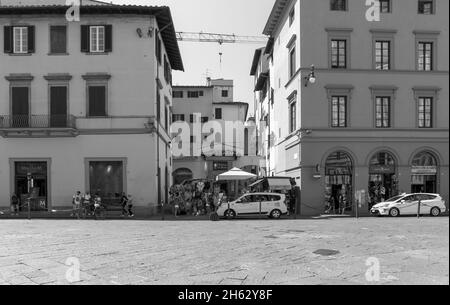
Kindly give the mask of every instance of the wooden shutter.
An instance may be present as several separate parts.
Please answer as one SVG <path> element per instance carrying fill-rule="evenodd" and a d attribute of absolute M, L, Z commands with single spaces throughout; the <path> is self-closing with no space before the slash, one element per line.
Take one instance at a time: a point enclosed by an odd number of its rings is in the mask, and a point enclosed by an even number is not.
<path fill-rule="evenodd" d="M 103 117 L 107 116 L 106 111 L 106 87 L 104 86 L 90 86 L 89 89 L 89 116 L 92 117 Z"/>
<path fill-rule="evenodd" d="M 105 52 L 112 52 L 112 25 L 106 25 L 105 28 Z"/>
<path fill-rule="evenodd" d="M 90 47 L 89 30 L 89 26 L 85 25 L 81 25 L 81 52 L 85 52 L 86 53 L 90 52 Z"/>
<path fill-rule="evenodd" d="M 10 26 L 4 26 L 4 52 L 7 53 L 12 53 L 13 51 L 13 28 Z"/>
<path fill-rule="evenodd" d="M 33 26 L 28 26 L 28 53 L 34 53 L 35 51 L 35 27 Z"/>

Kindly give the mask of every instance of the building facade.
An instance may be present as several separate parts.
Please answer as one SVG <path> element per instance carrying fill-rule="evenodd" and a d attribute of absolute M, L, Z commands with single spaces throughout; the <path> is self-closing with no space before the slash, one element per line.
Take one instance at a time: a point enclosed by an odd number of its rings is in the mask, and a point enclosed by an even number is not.
<path fill-rule="evenodd" d="M 23 199 L 27 197 L 28 189 L 27 175 L 31 174 L 33 180 L 32 191 L 39 201 L 38 208 L 48 210 L 71 206 L 72 196 L 76 191 L 98 193 L 106 201 L 111 201 L 122 192 L 133 195 L 137 214 L 151 214 L 159 204 L 168 198 L 168 189 L 171 183 L 172 161 L 170 150 L 169 125 L 170 110 L 172 105 L 171 70 L 184 70 L 175 34 L 170 9 L 166 7 L 124 6 L 106 4 L 95 1 L 82 1 L 79 22 L 69 22 L 66 18 L 67 7 L 56 1 L 46 1 L 41 5 L 13 5 L 0 7 L 0 40 L 3 45 L 0 61 L 0 208 L 8 207 L 12 195 L 16 194 Z"/>
<path fill-rule="evenodd" d="M 173 174 L 174 184 L 181 184 L 184 180 L 195 179 L 204 179 L 215 180 L 216 176 L 235 167 L 257 174 L 259 166 L 259 160 L 256 156 L 256 146 L 252 137 L 256 137 L 254 119 L 247 120 L 249 104 L 233 101 L 233 81 L 220 79 L 212 80 L 208 78 L 206 86 L 173 86 L 173 122 L 184 123 L 189 127 L 189 154 L 174 157 L 174 169 Z M 174 145 L 184 145 L 182 139 L 178 136 L 178 129 L 172 131 L 175 136 Z M 244 127 L 244 130 L 228 128 L 229 123 Z M 196 131 L 195 125 L 199 126 Z"/>
<path fill-rule="evenodd" d="M 298 212 L 305 215 L 323 214 L 326 200 L 343 195 L 347 211 L 355 211 L 357 197 L 359 213 L 368 213 L 370 205 L 402 192 L 423 192 L 440 193 L 448 204 L 449 198 L 449 103 L 448 50 L 449 44 L 448 1 L 442 0 L 427 1 L 415 0 L 380 0 L 380 21 L 367 17 L 368 6 L 361 0 L 277 0 L 263 32 L 271 37 L 265 53 L 269 54 L 270 85 L 274 100 L 267 105 L 271 111 L 270 125 L 274 135 L 273 147 L 269 151 L 271 160 L 275 163 L 268 174 L 294 176 L 302 190 Z"/>

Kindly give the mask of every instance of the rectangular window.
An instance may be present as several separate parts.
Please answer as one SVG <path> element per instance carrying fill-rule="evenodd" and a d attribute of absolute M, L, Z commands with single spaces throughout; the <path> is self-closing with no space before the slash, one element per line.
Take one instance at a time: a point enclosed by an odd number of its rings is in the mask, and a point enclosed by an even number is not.
<path fill-rule="evenodd" d="M 383 13 L 391 13 L 391 1 L 389 0 L 379 0 L 380 6 L 380 12 Z"/>
<path fill-rule="evenodd" d="M 159 37 L 159 32 L 160 31 L 156 30 L 155 35 L 155 54 L 157 58 L 158 63 L 161 64 L 162 60 L 162 46 L 161 39 Z"/>
<path fill-rule="evenodd" d="M 194 115 L 192 114 L 190 114 L 190 123 L 194 123 L 195 119 Z"/>
<path fill-rule="evenodd" d="M 332 119 L 332 127 L 337 128 L 343 128 L 347 127 L 347 97 L 345 96 L 333 96 L 332 99 L 332 115 L 331 113 Z"/>
<path fill-rule="evenodd" d="M 338 68 L 345 69 L 347 66 L 347 41 L 345 40 L 331 40 L 331 67 L 334 68 Z"/>
<path fill-rule="evenodd" d="M 63 54 L 67 53 L 67 27 L 65 26 L 51 26 L 50 29 L 50 54 Z"/>
<path fill-rule="evenodd" d="M 431 42 L 419 42 L 418 45 L 418 70 L 423 71 L 432 71 L 433 69 L 433 43 Z"/>
<path fill-rule="evenodd" d="M 209 118 L 207 117 L 201 117 L 201 122 L 203 123 L 207 123 L 209 120 Z"/>
<path fill-rule="evenodd" d="M 433 98 L 429 97 L 421 97 L 420 99 L 419 97 L 418 112 L 418 124 L 419 128 L 432 128 L 433 126 Z"/>
<path fill-rule="evenodd" d="M 390 41 L 376 41 L 375 44 L 375 68 L 378 70 L 387 70 L 391 69 L 391 61 L 390 57 L 391 53 L 391 45 Z"/>
<path fill-rule="evenodd" d="M 100 53 L 105 52 L 105 27 L 103 26 L 90 26 L 90 52 L 93 53 Z"/>
<path fill-rule="evenodd" d="M 92 85 L 88 87 L 88 117 L 106 117 L 107 115 L 106 105 L 107 101 L 106 100 L 106 86 L 102 86 Z"/>
<path fill-rule="evenodd" d="M 124 177 L 126 174 L 126 170 L 123 161 L 89 161 L 89 189 L 98 192 L 102 199 L 102 202 L 106 203 L 109 201 L 113 200 L 114 194 L 120 194 L 125 191 L 124 186 Z"/>
<path fill-rule="evenodd" d="M 15 27 L 14 26 L 13 31 L 14 52 L 14 53 L 19 54 L 29 53 L 28 52 L 28 27 Z"/>
<path fill-rule="evenodd" d="M 199 98 L 200 94 L 200 92 L 198 91 L 188 91 L 188 98 Z"/>
<path fill-rule="evenodd" d="M 173 98 L 183 98 L 184 94 L 183 95 L 183 91 L 173 91 Z"/>
<path fill-rule="evenodd" d="M 186 121 L 185 120 L 185 115 L 183 114 L 173 114 L 172 117 L 172 122 Z"/>
<path fill-rule="evenodd" d="M 295 19 L 295 7 L 293 7 L 289 14 L 289 25 L 291 26 L 293 23 Z"/>
<path fill-rule="evenodd" d="M 375 111 L 376 115 L 376 128 L 390 128 L 391 126 L 391 101 L 390 97 L 376 97 L 376 103 L 375 107 L 376 107 Z"/>
<path fill-rule="evenodd" d="M 331 0 L 331 10 L 334 11 L 346 11 L 347 9 L 347 0 Z"/>
<path fill-rule="evenodd" d="M 289 55 L 289 78 L 291 78 L 295 75 L 296 71 L 296 48 L 294 47 L 290 50 Z"/>
<path fill-rule="evenodd" d="M 296 124 L 297 122 L 297 113 L 296 102 L 294 101 L 295 102 L 291 102 L 289 108 L 289 133 L 293 133 L 297 128 Z"/>
<path fill-rule="evenodd" d="M 434 14 L 434 1 L 432 0 L 419 0 L 418 3 L 418 13 L 421 14 L 427 15 Z"/>
<path fill-rule="evenodd" d="M 222 97 L 228 97 L 228 90 L 222 90 Z"/>
<path fill-rule="evenodd" d="M 222 119 L 222 109 L 220 108 L 215 108 L 215 119 L 220 120 Z"/>

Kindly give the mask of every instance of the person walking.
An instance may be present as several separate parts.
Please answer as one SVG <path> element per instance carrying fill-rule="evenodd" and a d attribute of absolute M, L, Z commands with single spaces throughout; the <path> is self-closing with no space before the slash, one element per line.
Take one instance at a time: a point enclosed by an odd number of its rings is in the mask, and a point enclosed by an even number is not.
<path fill-rule="evenodd" d="M 122 217 L 124 217 L 128 214 L 127 207 L 129 199 L 128 198 L 125 192 L 123 192 L 121 198 L 122 213 Z"/>
<path fill-rule="evenodd" d="M 18 215 L 19 205 L 19 199 L 16 194 L 13 194 L 11 198 L 12 214 L 12 215 L 16 216 Z"/>
<path fill-rule="evenodd" d="M 71 216 L 75 216 L 75 215 L 79 218 L 80 214 L 79 216 L 80 207 L 81 209 L 82 196 L 80 191 L 77 191 L 75 195 L 73 196 L 72 205 L 73 203 L 73 208 Z"/>
<path fill-rule="evenodd" d="M 128 216 L 130 217 L 134 217 L 134 214 L 132 210 L 133 206 L 133 199 L 132 195 L 129 194 L 128 197 Z"/>

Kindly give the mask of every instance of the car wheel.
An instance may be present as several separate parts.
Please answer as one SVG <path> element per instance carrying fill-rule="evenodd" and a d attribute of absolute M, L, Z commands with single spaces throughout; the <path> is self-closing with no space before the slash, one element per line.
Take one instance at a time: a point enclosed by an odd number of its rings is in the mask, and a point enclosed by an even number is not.
<path fill-rule="evenodd" d="M 228 219 L 235 219 L 236 217 L 236 212 L 234 210 L 228 209 L 230 210 L 226 210 L 224 214 L 224 216 Z"/>
<path fill-rule="evenodd" d="M 440 216 L 441 212 L 440 208 L 436 207 L 433 207 L 431 210 L 431 216 L 436 217 Z"/>
<path fill-rule="evenodd" d="M 279 210 L 273 210 L 270 214 L 270 218 L 276 219 L 280 219 L 282 215 L 282 212 Z"/>
<path fill-rule="evenodd" d="M 400 211 L 396 208 L 394 208 L 390 210 L 389 215 L 392 217 L 398 217 L 400 215 Z"/>

